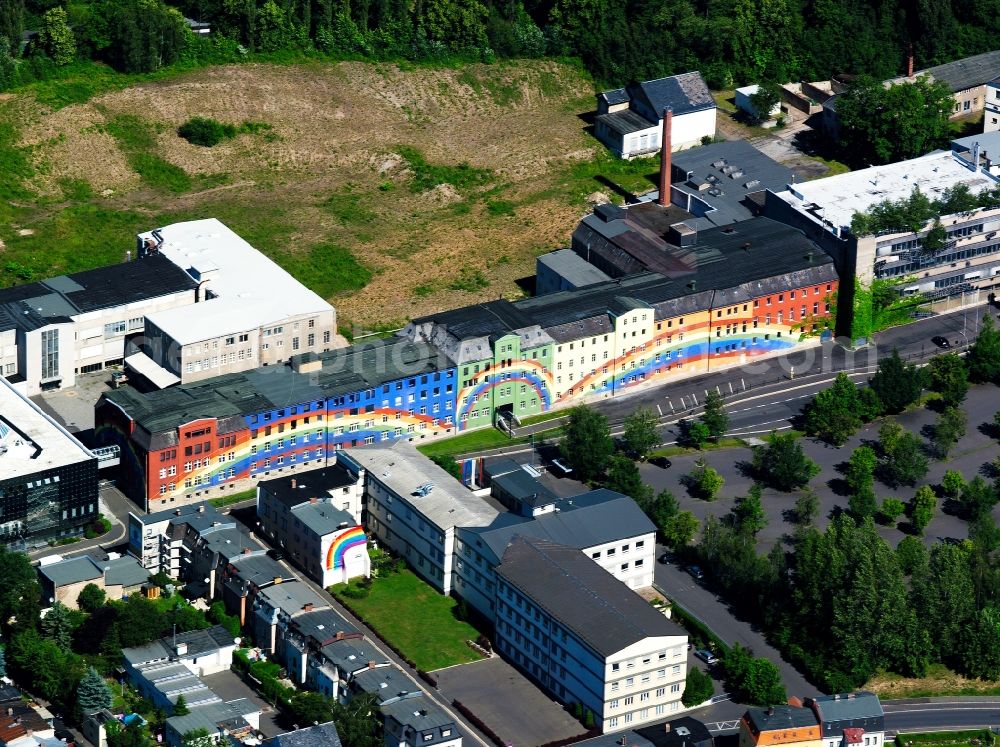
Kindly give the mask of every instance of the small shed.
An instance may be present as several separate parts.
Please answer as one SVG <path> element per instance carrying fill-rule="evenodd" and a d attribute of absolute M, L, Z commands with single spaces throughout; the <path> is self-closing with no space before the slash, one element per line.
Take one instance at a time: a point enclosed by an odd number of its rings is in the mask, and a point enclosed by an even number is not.
<path fill-rule="evenodd" d="M 780 100 L 774 106 L 772 110 L 766 117 L 759 115 L 751 101 L 751 97 L 755 95 L 760 89 L 758 83 L 735 89 L 735 105 L 739 109 L 758 119 L 767 120 L 777 117 L 781 112 Z"/>

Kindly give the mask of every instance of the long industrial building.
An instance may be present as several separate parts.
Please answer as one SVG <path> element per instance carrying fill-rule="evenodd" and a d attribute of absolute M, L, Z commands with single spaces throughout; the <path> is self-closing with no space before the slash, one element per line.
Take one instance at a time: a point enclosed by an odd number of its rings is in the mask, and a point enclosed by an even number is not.
<path fill-rule="evenodd" d="M 122 447 L 121 485 L 137 504 L 151 511 L 251 486 L 254 480 L 322 465 L 339 449 L 400 439 L 417 440 L 510 423 L 531 415 L 616 395 L 811 344 L 829 330 L 831 302 L 839 284 L 832 260 L 798 230 L 759 216 L 730 225 L 699 230 L 676 218 L 691 215 L 677 207 L 648 203 L 625 209 L 605 205 L 583 222 L 574 239 L 573 269 L 584 240 L 589 248 L 585 260 L 613 279 L 513 302 L 501 299 L 415 319 L 396 338 L 337 350 L 300 352 L 285 365 L 271 365 L 145 393 L 129 388 L 103 394 L 96 411 L 96 442 Z M 564 263 L 555 260 L 546 267 L 549 274 L 564 272 Z"/>

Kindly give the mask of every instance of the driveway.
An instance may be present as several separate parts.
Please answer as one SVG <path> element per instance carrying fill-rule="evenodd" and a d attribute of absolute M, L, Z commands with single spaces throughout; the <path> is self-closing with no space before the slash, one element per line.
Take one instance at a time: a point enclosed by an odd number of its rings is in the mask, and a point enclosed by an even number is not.
<path fill-rule="evenodd" d="M 498 656 L 492 658 L 439 670 L 433 673 L 438 681 L 438 689 L 450 700 L 457 699 L 509 745 L 538 745 L 573 737 L 583 733 L 587 730 L 561 706 L 511 665 Z"/>

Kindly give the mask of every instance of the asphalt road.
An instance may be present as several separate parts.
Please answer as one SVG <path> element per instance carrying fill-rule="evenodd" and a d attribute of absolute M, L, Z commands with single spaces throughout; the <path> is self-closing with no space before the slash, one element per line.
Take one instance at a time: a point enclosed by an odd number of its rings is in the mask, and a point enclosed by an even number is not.
<path fill-rule="evenodd" d="M 716 595 L 675 564 L 664 564 L 658 562 L 654 574 L 654 582 L 657 588 L 690 614 L 702 622 L 717 636 L 726 643 L 731 645 L 737 643 L 751 650 L 754 655 L 769 659 L 779 667 L 788 695 L 802 698 L 821 693 L 818 688 L 807 681 L 804 675 L 783 659 L 779 651 L 771 646 L 757 629 L 736 617 L 727 604 Z M 658 558 L 666 548 L 657 547 Z"/>
<path fill-rule="evenodd" d="M 1000 727 L 1000 699 L 993 697 L 969 698 L 954 698 L 920 699 L 904 701 L 883 701 L 886 731 L 891 733 Z"/>

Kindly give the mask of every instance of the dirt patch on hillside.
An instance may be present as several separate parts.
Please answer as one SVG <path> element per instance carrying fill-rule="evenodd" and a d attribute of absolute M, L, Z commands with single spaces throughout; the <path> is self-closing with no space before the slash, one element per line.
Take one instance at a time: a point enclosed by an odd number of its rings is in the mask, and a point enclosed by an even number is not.
<path fill-rule="evenodd" d="M 111 93 L 52 113 L 24 97 L 23 145 L 31 145 L 38 172 L 30 186 L 42 197 L 60 196 L 68 179 L 88 182 L 97 201 L 109 207 L 177 219 L 218 215 L 273 254 L 306 252 L 322 242 L 348 247 L 375 274 L 365 289 L 331 298 L 344 320 L 371 327 L 487 298 L 520 294 L 516 279 L 533 274 L 536 254 L 564 245 L 585 207 L 585 193 L 560 192 L 559 174 L 574 160 L 592 157 L 597 149 L 578 114 L 589 107 L 593 88 L 579 70 L 549 62 L 527 62 L 449 70 L 403 70 L 388 64 L 239 65 L 211 68 Z M 107 130 L 106 124 L 127 115 L 140 118 L 149 128 L 154 156 L 182 169 L 195 180 L 188 191 L 177 195 L 147 185 L 133 169 L 135 160 Z M 454 167 L 461 163 L 493 172 L 487 181 L 470 188 L 444 183 L 418 193 L 410 188 L 411 168 L 395 149 L 404 145 L 418 150 L 429 164 Z M 177 126 L 196 115 L 238 125 L 247 121 L 268 126 L 208 148 L 193 146 L 176 135 Z M 484 280 L 455 281 L 478 271 Z"/>
<path fill-rule="evenodd" d="M 968 679 L 940 665 L 935 665 L 929 668 L 927 676 L 920 678 L 906 678 L 891 674 L 881 674 L 874 677 L 865 685 L 864 689 L 873 692 L 883 699 L 896 699 L 913 697 L 975 695 L 994 695 L 1000 693 L 1000 681 L 978 680 Z"/>

